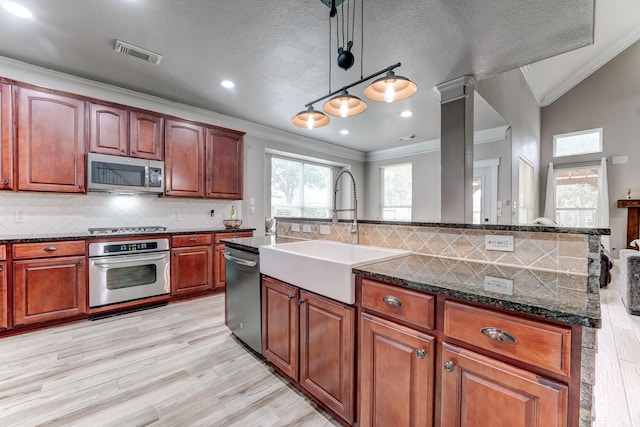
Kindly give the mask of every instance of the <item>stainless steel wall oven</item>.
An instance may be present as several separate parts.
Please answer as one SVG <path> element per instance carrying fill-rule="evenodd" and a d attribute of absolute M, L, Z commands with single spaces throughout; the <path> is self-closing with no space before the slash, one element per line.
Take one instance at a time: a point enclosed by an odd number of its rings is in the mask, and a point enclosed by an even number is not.
<path fill-rule="evenodd" d="M 170 261 L 169 242 L 166 237 L 156 239 L 148 239 L 96 242 L 89 244 L 89 306 L 93 308 L 128 301 L 136 300 L 170 293 Z"/>

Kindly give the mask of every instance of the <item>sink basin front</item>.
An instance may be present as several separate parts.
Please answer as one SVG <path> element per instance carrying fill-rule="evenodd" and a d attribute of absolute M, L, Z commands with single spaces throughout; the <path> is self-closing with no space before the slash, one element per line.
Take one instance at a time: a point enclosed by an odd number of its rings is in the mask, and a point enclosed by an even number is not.
<path fill-rule="evenodd" d="M 352 272 L 352 267 L 410 255 L 411 251 L 318 240 L 304 241 L 260 246 L 260 272 L 293 285 L 348 304 L 353 304 L 355 300 L 355 277 Z"/>

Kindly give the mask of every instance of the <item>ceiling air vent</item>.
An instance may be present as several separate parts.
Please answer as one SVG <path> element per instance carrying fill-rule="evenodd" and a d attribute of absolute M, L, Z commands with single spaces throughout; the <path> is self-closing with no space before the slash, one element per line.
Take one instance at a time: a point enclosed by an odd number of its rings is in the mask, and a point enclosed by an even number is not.
<path fill-rule="evenodd" d="M 128 43 L 116 40 L 115 51 L 144 60 L 151 63 L 158 65 L 162 59 L 162 55 L 155 53 L 150 51 Z"/>

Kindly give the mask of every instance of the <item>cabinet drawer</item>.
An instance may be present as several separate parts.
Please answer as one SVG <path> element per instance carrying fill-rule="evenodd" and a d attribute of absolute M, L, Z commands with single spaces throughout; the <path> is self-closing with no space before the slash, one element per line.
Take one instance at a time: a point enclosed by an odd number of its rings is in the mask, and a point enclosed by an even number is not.
<path fill-rule="evenodd" d="M 16 244 L 13 245 L 13 255 L 14 259 L 21 259 L 64 256 L 75 255 L 85 255 L 85 242 L 81 240 L 79 241 L 63 241 L 36 243 Z"/>
<path fill-rule="evenodd" d="M 184 247 L 191 246 L 210 245 L 212 242 L 212 238 L 211 234 L 195 234 L 191 235 L 182 235 L 172 236 L 171 240 L 172 244 L 172 247 Z"/>
<path fill-rule="evenodd" d="M 446 300 L 444 315 L 444 332 L 446 336 L 460 340 L 480 348 L 495 352 L 541 368 L 568 376 L 569 371 L 571 344 L 571 329 L 526 319 L 517 316 L 482 308 L 474 307 Z"/>
<path fill-rule="evenodd" d="M 2 261 L 6 260 L 6 246 L 4 245 L 0 245 L 0 261 Z"/>
<path fill-rule="evenodd" d="M 392 317 L 396 320 L 411 324 L 423 328 L 433 329 L 434 325 L 434 307 L 435 301 L 433 296 L 419 292 L 405 289 L 395 286 L 373 281 L 366 279 L 362 279 L 362 308 L 366 310 L 372 310 Z"/>
<path fill-rule="evenodd" d="M 227 232 L 215 233 L 214 239 L 216 244 L 222 242 L 220 241 L 224 239 L 237 238 L 250 237 L 254 236 L 252 231 L 247 231 L 249 232 Z"/>

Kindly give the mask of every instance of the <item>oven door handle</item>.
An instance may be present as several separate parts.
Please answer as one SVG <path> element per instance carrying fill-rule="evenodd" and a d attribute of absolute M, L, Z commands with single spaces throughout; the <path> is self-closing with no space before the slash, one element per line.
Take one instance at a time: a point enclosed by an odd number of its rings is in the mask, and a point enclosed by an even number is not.
<path fill-rule="evenodd" d="M 223 254 L 225 258 L 226 259 L 237 264 L 250 267 L 256 267 L 257 263 L 258 262 L 243 259 L 231 256 L 226 252 L 223 253 Z"/>
<path fill-rule="evenodd" d="M 107 267 L 118 264 L 129 264 L 133 262 L 136 263 L 150 261 L 158 261 L 166 259 L 168 255 L 161 255 L 152 256 L 144 257 L 139 257 L 126 259 L 116 260 L 110 260 L 102 262 L 95 262 L 94 265 L 98 267 Z"/>

